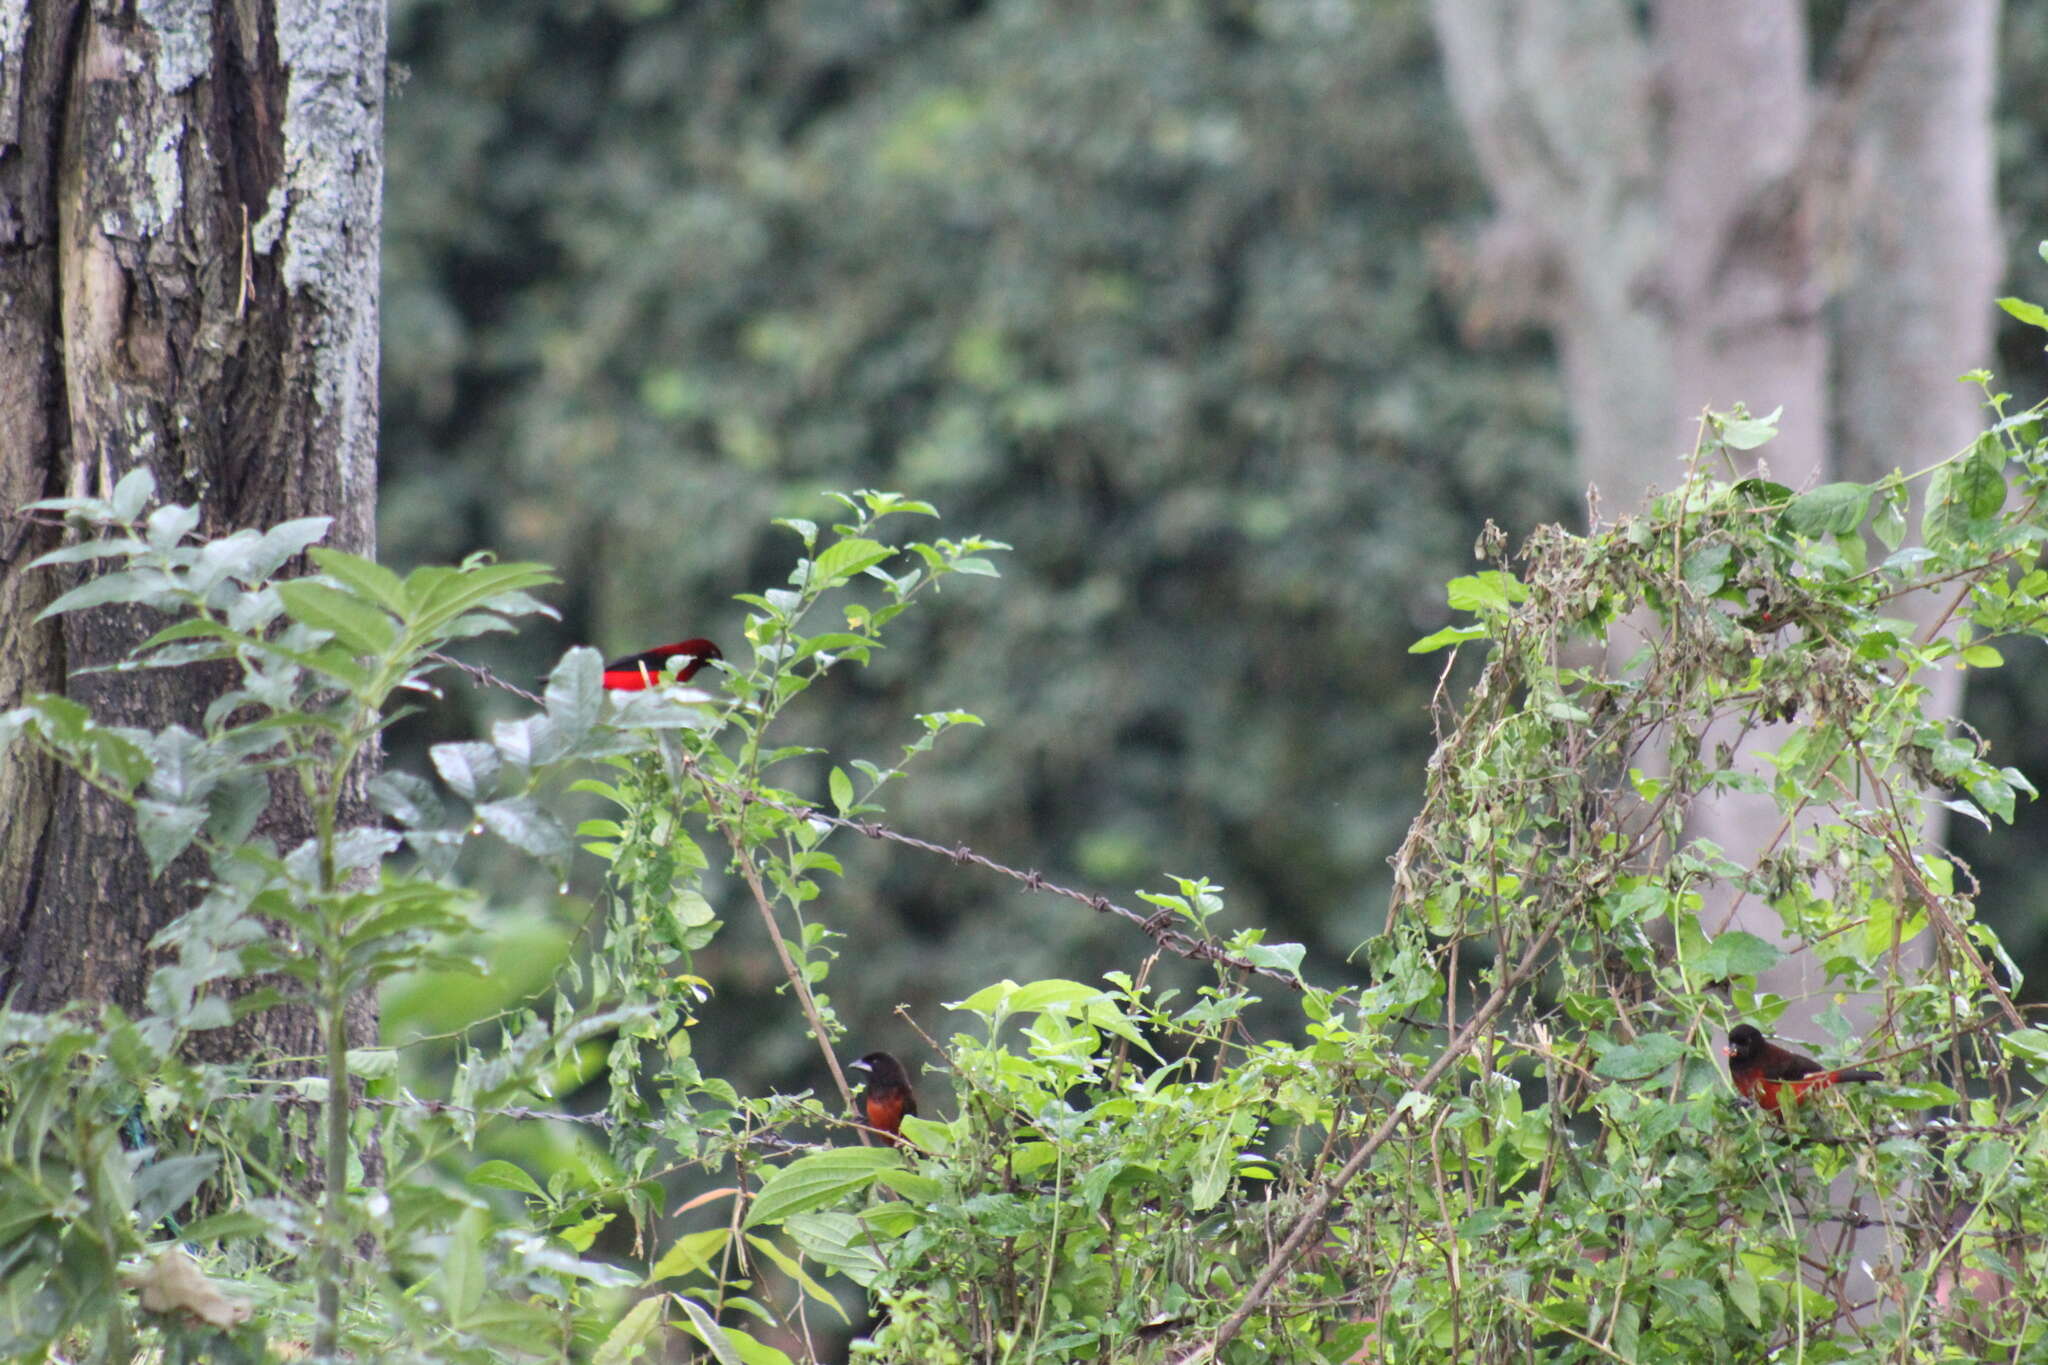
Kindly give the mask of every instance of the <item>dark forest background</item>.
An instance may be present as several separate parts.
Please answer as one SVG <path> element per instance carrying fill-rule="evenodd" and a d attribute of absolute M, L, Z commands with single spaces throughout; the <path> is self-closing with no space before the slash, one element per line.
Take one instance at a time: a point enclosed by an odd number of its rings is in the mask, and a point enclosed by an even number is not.
<path fill-rule="evenodd" d="M 1065 4 L 962 0 L 694 4 L 667 0 L 504 0 L 485 16 L 448 0 L 395 0 L 385 255 L 382 555 L 400 567 L 485 550 L 560 566 L 559 632 L 480 644 L 475 657 L 527 685 L 573 642 L 618 652 L 698 633 L 743 649 L 741 592 L 780 584 L 796 543 L 771 517 L 832 518 L 825 488 L 893 488 L 938 504 L 947 534 L 983 533 L 1012 543 L 1000 584 L 976 580 L 893 626 L 887 652 L 812 693 L 803 741 L 886 763 L 918 733 L 911 712 L 961 707 L 988 726 L 950 736 L 888 799 L 891 824 L 1126 900 L 1178 873 L 1224 885 L 1232 918 L 1311 945 L 1310 976 L 1331 981 L 1385 908 L 1391 854 L 1417 803 L 1431 743 L 1427 706 L 1444 659 L 1405 650 L 1448 618 L 1442 592 L 1489 519 L 1518 539 L 1539 522 L 1585 515 L 1553 354 L 1539 335 L 1473 338 L 1436 265 L 1486 205 L 1420 3 Z M 1000 977 L 1079 976 L 1130 960 L 1128 931 L 946 862 L 848 846 L 849 873 L 819 908 L 859 964 L 832 977 L 851 1053 L 912 1044 L 889 1010 L 902 1001 L 943 1034 L 937 1005 Z M 2011 293 L 2048 298 L 2036 241 L 2048 234 L 2048 3 L 2007 5 L 1998 129 Z M 388 1029 L 447 1028 L 547 981 L 584 911 L 487 863 L 501 927 L 499 968 L 488 981 L 415 983 L 387 1001 Z M 2038 984 L 2048 980 L 2048 817 L 2025 808 L 2017 831 L 1955 828 L 1957 850 L 1987 884 L 1982 909 Z M 2015 650 L 2002 671 L 1973 673 L 1967 714 L 2005 762 L 2048 776 L 2048 669 Z M 713 1025 L 698 1037 L 706 1070 L 800 1089 L 817 1060 L 801 1037 L 743 1037 Z M 736 923 L 700 961 L 731 1018 L 780 979 L 758 927 Z M 397 763 L 516 704 L 462 691 L 400 733 Z M 2037 339 L 2007 327 L 1996 365 L 2023 402 L 2048 386 Z M 823 799 L 823 765 L 782 779 Z M 1950 452 L 1899 450 L 1908 468 Z"/>

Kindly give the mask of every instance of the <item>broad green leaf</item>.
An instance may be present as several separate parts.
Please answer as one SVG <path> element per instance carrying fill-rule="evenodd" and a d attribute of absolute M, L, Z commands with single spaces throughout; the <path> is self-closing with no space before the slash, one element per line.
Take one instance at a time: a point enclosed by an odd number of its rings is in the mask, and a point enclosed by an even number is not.
<path fill-rule="evenodd" d="M 503 800 L 487 802 L 477 806 L 476 813 L 487 829 L 515 847 L 541 858 L 555 860 L 566 859 L 573 852 L 574 840 L 554 815 L 532 797 L 520 796 Z"/>
<path fill-rule="evenodd" d="M 1778 963 L 1782 954 L 1766 940 L 1745 931 L 1730 931 L 1717 936 L 1706 947 L 1697 960 L 1696 971 L 1709 980 L 1719 980 L 1734 976 L 1752 976 L 1767 971 Z"/>
<path fill-rule="evenodd" d="M 731 1235 L 730 1227 L 720 1226 L 680 1236 L 648 1272 L 647 1282 L 651 1283 L 692 1272 L 700 1273 L 715 1282 L 719 1276 L 713 1260 L 722 1253 Z"/>
<path fill-rule="evenodd" d="M 138 1225 L 147 1235 L 163 1217 L 186 1204 L 221 1163 L 218 1154 L 160 1157 L 138 1172 L 134 1180 L 135 1215 Z"/>
<path fill-rule="evenodd" d="M 524 1169 L 508 1161 L 489 1159 L 468 1172 L 466 1178 L 468 1184 L 519 1191 L 535 1198 L 545 1198 L 543 1190 Z"/>
<path fill-rule="evenodd" d="M 37 621 L 102 604 L 134 602 L 153 605 L 162 602 L 170 590 L 170 580 L 159 571 L 150 568 L 101 574 L 59 596 L 39 613 Z"/>
<path fill-rule="evenodd" d="M 592 1365 L 630 1365 L 662 1331 L 661 1314 L 666 1295 L 653 1295 L 638 1302 L 624 1315 L 592 1356 Z"/>
<path fill-rule="evenodd" d="M 109 500 L 110 510 L 114 520 L 124 523 L 132 523 L 156 492 L 156 483 L 149 468 L 139 466 L 125 473 L 117 482 Z"/>
<path fill-rule="evenodd" d="M 1873 490 L 1868 485 L 1849 482 L 1837 482 L 1823 485 L 1797 497 L 1787 506 L 1783 519 L 1787 527 L 1796 534 L 1816 539 L 1826 535 L 1846 535 L 1856 530 L 1863 522 Z"/>
<path fill-rule="evenodd" d="M 861 1219 L 851 1214 L 834 1212 L 815 1212 L 790 1216 L 783 1225 L 806 1256 L 866 1286 L 885 1269 L 885 1261 L 868 1242 L 868 1232 Z"/>
<path fill-rule="evenodd" d="M 1778 422 L 1783 410 L 1782 405 L 1763 417 L 1753 417 L 1743 413 L 1715 413 L 1711 415 L 1722 442 L 1730 448 L 1745 451 L 1758 448 L 1772 440 L 1778 435 Z"/>
<path fill-rule="evenodd" d="M 800 1157 L 768 1177 L 750 1206 L 744 1225 L 749 1228 L 779 1223 L 790 1216 L 821 1208 L 871 1184 L 879 1171 L 904 1165 L 904 1157 L 893 1147 L 844 1148 Z"/>
<path fill-rule="evenodd" d="M 1683 568 L 1683 579 L 1693 591 L 1702 596 L 1710 596 L 1722 588 L 1733 560 L 1733 546 L 1726 543 L 1716 543 L 1696 549 L 1686 557 Z"/>
<path fill-rule="evenodd" d="M 1611 1048 L 1598 1058 L 1594 1068 L 1596 1074 L 1607 1078 L 1628 1081 L 1640 1081 L 1649 1079 L 1685 1056 L 1685 1046 L 1679 1038 L 1667 1033 L 1644 1034 L 1633 1042 Z"/>
<path fill-rule="evenodd" d="M 1512 575 L 1503 571 L 1489 570 L 1479 574 L 1454 578 L 1447 585 L 1448 604 L 1454 609 L 1476 612 L 1487 609 L 1504 609 L 1513 604 L 1528 600 L 1528 588 Z"/>
<path fill-rule="evenodd" d="M 1752 1327 L 1762 1326 L 1762 1307 L 1759 1286 L 1751 1272 L 1738 1260 L 1727 1272 L 1724 1280 L 1729 1297 Z"/>
<path fill-rule="evenodd" d="M 339 581 L 358 596 L 369 600 L 401 619 L 409 614 L 410 604 L 403 582 L 391 570 L 366 558 L 328 547 L 315 547 L 308 554 L 319 571 Z"/>
<path fill-rule="evenodd" d="M 896 552 L 893 548 L 863 537 L 849 537 L 828 547 L 815 558 L 813 570 L 818 587 L 842 581 L 888 559 Z"/>
<path fill-rule="evenodd" d="M 544 703 L 557 741 L 565 747 L 573 747 L 587 735 L 601 714 L 603 701 L 602 674 L 602 655 L 587 647 L 576 647 L 567 652 L 549 676 L 544 693 Z"/>
<path fill-rule="evenodd" d="M 1413 654 L 1423 654 L 1433 652 L 1449 646 L 1488 637 L 1488 630 L 1482 626 L 1472 625 L 1447 627 L 1422 638 L 1409 646 L 1408 653 Z"/>
<path fill-rule="evenodd" d="M 1998 305 L 2011 316 L 2026 324 L 2048 330 L 2048 311 L 2029 301 L 2015 297 L 2004 297 L 1997 300 Z M 2048 260 L 2048 243 L 2043 243 L 2043 258 Z"/>
<path fill-rule="evenodd" d="M 793 1365 L 789 1357 L 778 1349 L 760 1343 L 740 1329 L 721 1327 L 706 1309 L 687 1296 L 676 1295 L 676 1300 L 689 1318 L 688 1327 L 705 1345 L 719 1365 Z"/>
<path fill-rule="evenodd" d="M 397 628 L 389 615 L 379 608 L 350 593 L 311 580 L 292 580 L 275 586 L 288 614 L 295 620 L 328 633 L 355 653 L 383 657 L 397 641 Z"/>
<path fill-rule="evenodd" d="M 845 1322 L 850 1324 L 851 1320 L 838 1300 L 821 1285 L 798 1260 L 787 1255 L 768 1238 L 750 1235 L 746 1239 L 748 1244 L 772 1262 L 801 1287 L 807 1296 L 829 1308 Z"/>

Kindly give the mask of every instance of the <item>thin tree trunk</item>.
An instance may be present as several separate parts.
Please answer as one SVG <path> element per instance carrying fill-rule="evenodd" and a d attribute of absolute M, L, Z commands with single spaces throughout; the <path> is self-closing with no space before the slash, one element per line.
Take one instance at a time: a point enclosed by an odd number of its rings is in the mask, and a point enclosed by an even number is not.
<path fill-rule="evenodd" d="M 222 7 L 0 0 L 0 442 L 0 489 L 11 509 L 36 496 L 106 492 L 129 469 L 149 467 L 164 499 L 200 505 L 206 534 L 318 513 L 337 518 L 328 543 L 367 553 L 372 542 L 385 9 L 373 0 L 332 7 L 291 0 Z M 0 764 L 0 988 L 17 1008 L 46 1009 L 78 997 L 141 1007 L 153 935 L 192 901 L 191 862 L 151 879 L 126 810 L 40 763 L 8 755 Z M 70 581 L 24 565 L 51 543 L 49 530 L 8 519 L 0 577 L 0 703 L 59 686 L 110 723 L 196 727 L 222 678 L 197 669 L 81 676 L 77 670 L 118 658 L 157 625 L 132 610 L 100 610 L 37 623 L 34 613 Z M 308 1015 L 266 1015 L 208 1045 L 225 1053 L 318 1054 L 321 1038 Z M 285 843 L 307 828 L 306 811 L 287 800 L 266 832 Z"/>

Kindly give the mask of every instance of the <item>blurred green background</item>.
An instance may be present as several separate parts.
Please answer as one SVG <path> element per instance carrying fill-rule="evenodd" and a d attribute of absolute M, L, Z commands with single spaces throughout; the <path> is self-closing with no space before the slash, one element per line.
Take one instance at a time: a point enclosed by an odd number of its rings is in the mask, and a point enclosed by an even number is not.
<path fill-rule="evenodd" d="M 803 740 L 885 763 L 917 732 L 910 712 L 962 707 L 989 725 L 948 739 L 889 800 L 892 824 L 1125 900 L 1180 873 L 1226 886 L 1232 918 L 1311 945 L 1310 975 L 1341 981 L 1345 956 L 1377 923 L 1431 746 L 1426 705 L 1443 661 L 1404 650 L 1447 618 L 1442 592 L 1489 518 L 1517 539 L 1539 521 L 1582 515 L 1553 354 L 1541 337 L 1474 349 L 1431 270 L 1431 241 L 1482 215 L 1487 201 L 1444 90 L 1424 5 L 1410 2 L 1031 3 L 1026 0 L 801 0 L 694 4 L 679 0 L 394 0 L 384 301 L 383 556 L 401 566 L 487 549 L 560 567 L 560 631 L 480 643 L 475 657 L 529 685 L 573 642 L 618 653 L 698 633 L 742 649 L 740 592 L 780 584 L 796 547 L 772 516 L 832 517 L 823 488 L 893 488 L 938 504 L 945 533 L 1006 539 L 1002 582 L 968 581 L 892 627 L 886 654 L 812 692 Z M 940 1002 L 996 979 L 1134 969 L 1146 944 L 1126 928 L 943 861 L 852 845 L 819 914 L 855 944 L 828 989 L 854 1030 L 844 1051 L 919 1051 L 890 1008 L 905 1001 L 943 1037 Z M 1998 140 L 2013 292 L 2048 299 L 2034 241 L 2048 234 L 2048 2 L 2008 5 Z M 750 910 L 725 896 L 728 931 L 698 965 L 717 987 L 697 1048 L 743 1088 L 823 1084 L 803 1036 L 740 1028 L 781 978 Z M 404 1037 L 544 982 L 581 912 L 521 866 L 483 862 L 505 948 L 497 979 L 390 1003 L 386 1025 Z M 1954 831 L 2014 954 L 2048 981 L 2047 824 L 2030 808 L 2018 832 Z M 2014 649 L 1998 674 L 1974 674 L 1969 715 L 2008 761 L 2048 777 L 2039 651 Z M 508 702 L 461 692 L 398 736 L 394 761 L 417 765 L 422 744 L 472 733 Z M 2023 402 L 2048 387 L 2037 338 L 2006 329 L 1998 369 Z M 822 795 L 822 767 L 782 778 Z"/>

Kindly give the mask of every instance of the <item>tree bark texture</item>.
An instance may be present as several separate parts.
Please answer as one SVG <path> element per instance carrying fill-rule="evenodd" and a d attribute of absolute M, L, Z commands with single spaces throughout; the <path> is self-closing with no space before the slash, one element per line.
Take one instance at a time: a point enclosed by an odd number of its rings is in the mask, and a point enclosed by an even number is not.
<path fill-rule="evenodd" d="M 36 611 L 78 578 L 25 567 L 56 535 L 14 513 L 34 497 L 105 493 L 132 468 L 153 470 L 162 499 L 200 505 L 205 535 L 312 514 L 336 518 L 327 543 L 366 554 L 372 548 L 385 19 L 381 0 L 252 0 L 232 5 L 196 0 L 0 0 L 0 497 L 0 705 L 33 690 L 64 690 L 110 724 L 194 727 L 222 680 L 195 669 L 81 676 L 77 670 L 116 659 L 160 624 L 133 610 L 102 609 L 37 623 Z M 46 1010 L 76 997 L 140 1007 L 154 933 L 191 903 L 196 866 L 188 860 L 151 879 L 127 810 L 41 762 L 10 755 L 0 764 L 0 991 L 17 1007 Z M 321 1040 L 304 1016 L 274 1015 L 229 1042 L 238 1052 L 265 1041 L 292 1055 L 318 1054 Z M 306 811 L 285 807 L 268 833 L 284 843 L 306 826 Z"/>

